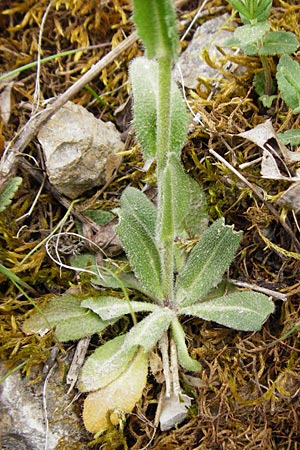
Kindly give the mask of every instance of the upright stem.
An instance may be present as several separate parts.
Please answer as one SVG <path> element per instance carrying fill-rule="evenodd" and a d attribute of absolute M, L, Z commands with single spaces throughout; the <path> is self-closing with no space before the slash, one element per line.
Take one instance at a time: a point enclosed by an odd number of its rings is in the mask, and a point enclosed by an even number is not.
<path fill-rule="evenodd" d="M 168 152 L 170 151 L 171 123 L 171 73 L 172 61 L 170 57 L 163 57 L 158 60 L 158 83 L 159 87 L 158 104 L 157 129 L 157 174 L 158 196 L 158 211 L 157 238 L 161 256 L 163 292 L 166 306 L 171 306 L 173 303 L 173 283 L 174 263 L 173 232 L 167 237 L 162 235 L 161 228 L 164 218 L 171 213 L 170 208 L 172 201 L 170 197 L 172 190 L 170 186 L 163 185 L 163 176 L 167 161 Z"/>
<path fill-rule="evenodd" d="M 266 95 L 270 96 L 272 92 L 272 83 L 271 72 L 268 60 L 266 56 L 262 55 L 260 55 L 260 57 L 264 71 L 265 79 L 265 91 Z"/>

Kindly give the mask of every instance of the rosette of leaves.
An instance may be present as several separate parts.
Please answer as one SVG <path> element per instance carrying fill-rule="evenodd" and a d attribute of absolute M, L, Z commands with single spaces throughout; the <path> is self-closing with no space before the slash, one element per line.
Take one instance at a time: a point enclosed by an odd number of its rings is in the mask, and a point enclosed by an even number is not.
<path fill-rule="evenodd" d="M 178 389 L 178 364 L 183 370 L 201 371 L 201 363 L 190 357 L 181 318 L 196 317 L 239 330 L 257 331 L 274 309 L 273 302 L 264 295 L 249 291 L 226 290 L 220 287 L 224 273 L 232 262 L 241 240 L 242 232 L 236 232 L 221 219 L 208 226 L 204 194 L 198 183 L 186 174 L 180 160 L 180 152 L 186 138 L 188 118 L 180 91 L 171 78 L 171 69 L 177 53 L 178 44 L 174 10 L 171 0 L 134 0 L 134 18 L 138 31 L 146 46 L 146 54 L 153 59 L 138 58 L 129 66 L 134 104 L 134 123 L 145 160 L 156 162 L 158 199 L 156 206 L 147 198 L 146 194 L 132 187 L 127 187 L 122 194 L 118 211 L 119 221 L 115 229 L 126 253 L 131 271 L 114 273 L 96 265 L 92 255 L 78 257 L 72 264 L 78 266 L 79 262 L 93 274 L 93 283 L 120 291 L 118 296 L 106 296 L 105 292 L 82 299 L 71 296 L 64 296 L 49 303 L 41 314 L 32 315 L 24 324 L 24 330 L 44 332 L 52 327 L 56 328 L 56 337 L 62 341 L 79 338 L 96 333 L 102 333 L 104 329 L 127 315 L 133 317 L 133 325 L 127 333 L 117 336 L 98 348 L 87 358 L 80 375 L 78 387 L 82 392 L 87 392 L 83 415 L 86 428 L 93 433 L 103 431 L 110 422 L 117 423 L 119 410 L 130 412 L 140 397 L 146 383 L 149 353 L 159 344 L 162 354 L 166 379 L 166 395 L 175 398 L 175 410 L 184 397 Z M 197 242 L 190 252 L 184 250 L 184 242 L 191 238 Z M 139 300 L 129 300 L 128 289 L 140 293 Z M 167 337 L 176 347 L 176 360 L 170 350 Z"/>
<path fill-rule="evenodd" d="M 239 48 L 248 56 L 258 55 L 261 61 L 262 67 L 262 71 L 257 72 L 254 77 L 254 87 L 260 99 L 265 107 L 270 107 L 273 101 L 276 97 L 276 86 L 272 77 L 270 66 L 268 59 L 269 56 L 282 55 L 276 76 L 281 86 L 282 72 L 288 75 L 289 69 L 286 55 L 294 53 L 297 49 L 299 42 L 295 34 L 284 30 L 276 31 L 271 31 L 271 25 L 268 19 L 273 0 L 227 0 L 239 13 L 243 25 L 238 27 L 234 32 L 233 37 L 227 40 L 224 44 L 225 46 Z M 287 89 L 279 87 L 284 99 L 289 107 L 289 100 L 290 96 Z M 282 70 L 283 66 L 287 70 Z"/>

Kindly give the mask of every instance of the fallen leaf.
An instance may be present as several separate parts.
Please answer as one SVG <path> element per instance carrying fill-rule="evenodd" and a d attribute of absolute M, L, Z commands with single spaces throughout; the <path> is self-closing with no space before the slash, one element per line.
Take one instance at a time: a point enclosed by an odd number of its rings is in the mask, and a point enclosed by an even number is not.
<path fill-rule="evenodd" d="M 252 129 L 238 135 L 253 142 L 265 151 L 267 145 L 271 145 L 270 141 L 273 139 L 276 141 L 277 146 L 281 153 L 286 163 L 292 163 L 300 161 L 300 152 L 292 152 L 279 140 L 275 131 L 272 124 L 271 119 L 269 119 L 262 124 L 258 125 Z"/>
<path fill-rule="evenodd" d="M 265 149 L 263 151 L 263 155 L 261 165 L 261 175 L 265 178 L 275 179 L 279 179 L 283 177 L 282 176 L 281 174 L 274 156 L 272 155 L 270 151 L 269 151 Z"/>
<path fill-rule="evenodd" d="M 278 200 L 277 202 L 282 205 L 286 205 L 288 206 L 297 212 L 300 210 L 300 182 L 296 182 L 298 183 L 293 183 L 281 196 Z"/>

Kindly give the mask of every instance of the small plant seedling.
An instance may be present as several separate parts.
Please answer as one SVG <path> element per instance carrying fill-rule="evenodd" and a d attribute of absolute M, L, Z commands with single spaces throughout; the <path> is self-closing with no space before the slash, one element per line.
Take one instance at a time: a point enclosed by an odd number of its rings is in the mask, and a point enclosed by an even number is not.
<path fill-rule="evenodd" d="M 128 186 L 122 194 L 118 211 L 119 221 L 115 229 L 127 256 L 130 267 L 129 271 L 113 271 L 97 266 L 92 255 L 80 255 L 72 264 L 81 264 L 93 274 L 93 282 L 103 287 L 119 289 L 120 296 L 107 296 L 104 292 L 82 299 L 69 295 L 56 298 L 45 307 L 42 315 L 34 314 L 24 324 L 24 332 L 46 332 L 50 325 L 55 328 L 58 340 L 67 341 L 100 332 L 126 315 L 131 315 L 134 326 L 126 333 L 115 337 L 99 347 L 87 358 L 80 375 L 78 389 L 88 393 L 84 405 L 83 417 L 86 428 L 93 433 L 103 432 L 108 426 L 108 421 L 118 424 L 118 410 L 130 412 L 141 397 L 147 378 L 149 354 L 158 344 L 162 357 L 166 388 L 165 398 L 173 399 L 173 410 L 178 410 L 187 403 L 179 382 L 179 367 L 191 371 L 201 371 L 201 364 L 191 357 L 188 351 L 184 329 L 181 323 L 182 318 L 193 316 L 239 330 L 252 331 L 258 330 L 274 309 L 274 304 L 267 296 L 251 291 L 241 291 L 222 283 L 223 276 L 234 258 L 242 237 L 242 232 L 237 232 L 221 218 L 208 227 L 204 194 L 198 183 L 186 174 L 180 160 L 181 151 L 186 139 L 188 118 L 181 94 L 171 75 L 172 67 L 177 58 L 178 42 L 175 11 L 172 0 L 134 0 L 134 20 L 137 30 L 145 45 L 146 57 L 137 58 L 129 65 L 133 96 L 134 127 L 146 162 L 156 162 L 157 188 L 157 207 L 152 203 L 144 193 Z M 198 241 L 189 253 L 183 243 L 191 238 Z M 131 300 L 128 295 L 128 288 L 140 292 L 138 300 Z M 141 321 L 137 321 L 136 313 L 143 313 Z"/>
<path fill-rule="evenodd" d="M 265 107 L 270 107 L 273 101 L 276 97 L 276 88 L 272 76 L 268 56 L 282 55 L 277 70 L 277 76 L 278 86 L 287 105 L 292 104 L 294 108 L 296 102 L 299 106 L 299 99 L 293 95 L 294 101 L 291 101 L 291 96 L 286 85 L 282 80 L 283 77 L 287 77 L 290 70 L 288 67 L 291 59 L 287 55 L 295 52 L 299 44 L 298 40 L 294 33 L 285 31 L 271 31 L 271 25 L 268 19 L 273 0 L 226 0 L 239 12 L 243 25 L 235 30 L 233 37 L 226 41 L 224 45 L 239 48 L 248 56 L 258 55 L 261 61 L 263 71 L 256 73 L 254 77 L 254 87 L 260 99 Z M 299 89 L 299 81 L 297 84 Z"/>

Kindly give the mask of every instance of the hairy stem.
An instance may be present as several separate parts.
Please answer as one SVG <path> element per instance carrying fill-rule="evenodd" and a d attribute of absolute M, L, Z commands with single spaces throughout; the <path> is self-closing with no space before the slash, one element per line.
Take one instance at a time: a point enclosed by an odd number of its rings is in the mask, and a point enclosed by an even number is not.
<path fill-rule="evenodd" d="M 162 268 L 163 291 L 166 306 L 173 305 L 173 283 L 174 261 L 173 236 L 174 225 L 171 219 L 171 225 L 172 229 L 168 236 L 163 236 L 162 229 L 163 220 L 170 214 L 170 205 L 172 205 L 172 198 L 170 198 L 172 190 L 170 185 L 166 190 L 167 186 L 163 186 L 163 174 L 166 167 L 168 155 L 170 148 L 171 109 L 170 103 L 171 101 L 171 71 L 172 61 L 170 57 L 163 57 L 158 60 L 159 72 L 159 91 L 157 129 L 157 173 L 158 195 L 158 212 L 157 235 L 158 244 L 160 249 Z"/>

